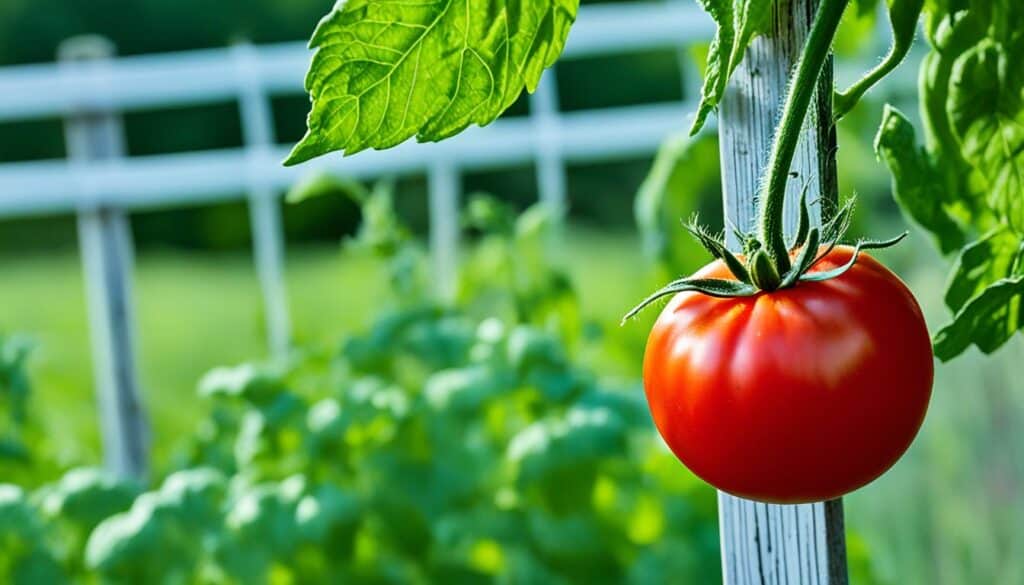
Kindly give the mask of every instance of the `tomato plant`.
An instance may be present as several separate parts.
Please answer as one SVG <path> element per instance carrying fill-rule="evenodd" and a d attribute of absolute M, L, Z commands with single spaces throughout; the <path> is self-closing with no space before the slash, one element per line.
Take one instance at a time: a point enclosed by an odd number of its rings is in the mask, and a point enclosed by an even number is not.
<path fill-rule="evenodd" d="M 995 351 L 1024 327 L 1019 307 L 1024 291 L 1024 133 L 1024 36 L 1024 4 L 1013 0 L 946 0 L 927 3 L 924 32 L 931 49 L 922 62 L 919 82 L 923 145 L 918 141 L 912 121 L 900 111 L 887 106 L 876 140 L 876 150 L 893 174 L 893 194 L 907 216 L 930 233 L 941 254 L 955 256 L 944 299 L 954 319 L 934 335 L 935 354 L 946 361 L 974 346 L 986 354 Z"/>
<path fill-rule="evenodd" d="M 1024 190 L 1024 74 L 1013 64 L 1024 55 L 1024 9 L 1015 0 L 886 0 L 893 41 L 883 60 L 847 89 L 833 92 L 833 121 L 843 117 L 873 87 L 901 63 L 910 50 L 922 11 L 932 49 L 922 72 L 922 112 L 926 127 L 926 147 L 917 148 L 909 120 L 887 108 L 878 140 L 878 151 L 893 171 L 895 196 L 911 217 L 934 234 L 945 254 L 972 240 L 960 253 L 945 301 L 956 315 L 933 339 L 937 357 L 948 360 L 972 344 L 992 352 L 1024 325 L 1020 307 L 1024 293 L 1024 246 L 1021 195 Z M 332 151 L 354 153 L 367 148 L 387 148 L 408 139 L 441 140 L 473 124 L 488 124 L 506 109 L 522 89 L 534 90 L 544 69 L 557 59 L 578 10 L 577 0 L 478 3 L 446 0 L 420 5 L 362 0 L 338 3 L 318 27 L 311 44 L 316 50 L 306 83 L 312 98 L 308 132 L 285 163 L 295 164 Z M 759 223 L 750 233 L 737 233 L 743 250 L 728 250 L 721 235 L 694 224 L 688 229 L 725 269 L 677 279 L 641 303 L 629 316 L 659 298 L 679 294 L 713 306 L 770 303 L 751 299 L 787 299 L 822 294 L 829 305 L 848 312 L 831 317 L 859 323 L 871 305 L 849 306 L 841 295 L 879 265 L 859 251 L 893 245 L 898 239 L 881 242 L 861 240 L 849 249 L 839 248 L 853 212 L 850 203 L 824 208 L 823 226 L 810 227 L 806 202 L 800 201 L 801 225 L 792 238 L 783 231 L 783 205 L 798 137 L 845 11 L 853 4 L 860 13 L 873 11 L 873 0 L 820 0 L 792 76 L 758 193 Z M 914 375 L 896 385 L 872 381 L 872 390 L 861 390 L 862 410 L 847 409 L 849 422 L 894 425 L 889 449 L 861 441 L 844 453 L 862 456 L 864 465 L 851 465 L 850 476 L 828 473 L 825 461 L 815 472 L 832 477 L 833 484 L 812 488 L 796 482 L 789 493 L 766 476 L 763 486 L 740 484 L 735 491 L 782 502 L 840 495 L 883 471 L 911 439 L 926 405 L 931 371 L 926 329 L 911 300 L 899 324 L 913 341 Z M 708 52 L 700 103 L 690 132 L 697 133 L 719 104 L 750 43 L 768 28 L 773 5 L 769 0 L 699 0 L 718 27 Z M 856 362 L 865 373 L 892 369 L 891 354 L 878 350 L 860 362 L 860 348 L 850 343 L 845 356 L 829 342 L 835 329 L 804 330 L 799 340 L 783 333 L 793 315 L 781 314 L 776 343 L 744 348 L 755 355 L 732 358 L 767 364 L 774 352 L 818 339 L 823 349 L 813 363 L 766 369 L 760 382 L 768 395 L 779 379 Z M 680 441 L 675 430 L 682 424 L 663 418 L 691 408 L 690 385 L 714 384 L 725 397 L 737 390 L 724 382 L 675 380 L 687 388 L 665 389 L 663 375 L 647 389 L 669 444 Z M 879 399 L 878 387 L 906 393 L 907 408 L 886 413 L 901 420 L 859 418 L 858 413 Z M 677 355 L 662 355 L 661 325 L 654 330 L 645 360 L 649 371 L 672 371 Z M 821 439 L 812 424 L 786 424 L 773 429 L 778 439 L 812 443 Z M 760 413 L 766 421 L 787 420 L 789 405 L 765 400 Z M 907 304 L 908 292 L 896 287 L 870 302 L 877 307 Z M 659 222 L 648 212 L 657 198 L 646 196 L 641 209 L 646 236 L 657 231 Z M 743 430 L 725 424 L 722 449 L 743 439 Z M 675 252 L 653 237 L 644 243 L 664 256 Z M 668 397 L 681 402 L 672 409 L 660 403 Z M 704 444 L 706 457 L 716 453 L 715 446 Z M 710 479 L 728 490 L 731 481 Z M 683 459 L 702 460 L 689 451 Z M 801 458 L 794 452 L 791 470 Z"/>
<path fill-rule="evenodd" d="M 671 449 L 692 471 L 720 489 L 747 498 L 786 504 L 836 498 L 873 480 L 895 462 L 912 441 L 924 417 L 932 389 L 932 358 L 923 317 L 910 292 L 894 274 L 869 256 L 862 254 L 854 266 L 842 276 L 778 291 L 739 298 L 718 298 L 695 292 L 678 293 L 664 308 L 650 335 L 644 362 L 644 385 L 655 423 Z M 817 262 L 810 275 L 846 264 L 854 253 L 852 247 L 837 247 Z M 719 259 L 698 272 L 696 278 L 730 278 L 729 269 Z"/>

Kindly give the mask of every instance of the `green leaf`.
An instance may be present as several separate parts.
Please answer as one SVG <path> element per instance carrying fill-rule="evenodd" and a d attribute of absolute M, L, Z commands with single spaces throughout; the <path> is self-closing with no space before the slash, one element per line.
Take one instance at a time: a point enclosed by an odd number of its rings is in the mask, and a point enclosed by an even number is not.
<path fill-rule="evenodd" d="M 1022 241 L 1008 230 L 1004 228 L 991 231 L 977 241 L 970 244 L 962 250 L 954 266 L 945 296 L 946 305 L 954 312 L 959 311 L 969 300 L 982 293 L 986 288 L 1000 279 L 1012 276 L 1015 265 L 1019 263 Z"/>
<path fill-rule="evenodd" d="M 233 367 L 220 367 L 212 370 L 203 376 L 198 385 L 198 394 L 203 397 L 237 397 L 250 401 L 261 402 L 273 397 L 281 391 L 283 387 L 282 374 L 275 367 L 259 364 L 248 363 Z"/>
<path fill-rule="evenodd" d="M 942 204 L 947 198 L 944 188 L 944 182 L 933 167 L 930 158 L 917 144 L 913 126 L 899 110 L 886 104 L 881 126 L 875 140 L 875 152 L 885 163 L 892 174 L 892 186 L 894 198 L 907 215 L 932 235 L 941 251 L 945 254 L 960 248 L 964 242 L 964 233 Z"/>
<path fill-rule="evenodd" d="M 368 148 L 382 149 L 392 147 L 414 136 L 421 141 L 436 141 L 452 136 L 471 124 L 488 125 L 516 100 L 524 87 L 532 92 L 537 86 L 544 68 L 552 65 L 562 50 L 578 7 L 578 0 L 527 0 L 520 2 L 472 0 L 430 0 L 415 2 L 400 0 L 340 0 L 318 26 L 309 44 L 316 51 L 305 83 L 313 101 L 306 134 L 284 164 L 293 165 L 336 150 L 349 155 Z"/>
<path fill-rule="evenodd" d="M 1024 111 L 1024 66 L 1020 63 L 1021 51 L 1012 59 L 1003 45 L 992 40 L 985 40 L 958 58 L 951 74 L 947 112 L 964 157 L 980 172 L 987 184 L 988 203 L 1000 217 L 1019 233 L 1024 233 Z"/>
<path fill-rule="evenodd" d="M 833 118 L 838 120 L 851 110 L 865 93 L 894 69 L 902 62 L 913 43 L 914 36 L 924 0 L 887 0 L 889 18 L 893 33 L 893 43 L 883 61 L 876 66 L 847 90 L 835 93 L 833 101 Z"/>
<path fill-rule="evenodd" d="M 742 60 L 745 52 L 752 40 L 768 28 L 773 0 L 698 0 L 706 12 L 711 16 L 718 26 L 716 34 L 711 42 L 708 52 L 700 103 L 689 133 L 693 136 L 702 128 L 709 113 L 716 108 L 723 97 L 729 78 Z"/>
<path fill-rule="evenodd" d="M 476 365 L 457 369 L 442 370 L 436 373 L 427 380 L 424 386 L 424 396 L 429 404 L 438 411 L 454 414 L 472 414 L 478 412 L 486 402 L 506 389 L 504 381 L 493 369 L 483 366 Z"/>
<path fill-rule="evenodd" d="M 80 527 L 85 534 L 89 533 L 104 519 L 129 508 L 133 500 L 140 490 L 134 483 L 120 479 L 113 475 L 98 469 L 83 468 L 69 471 L 42 498 L 41 506 L 44 516 L 53 521 L 57 520 Z"/>
<path fill-rule="evenodd" d="M 296 509 L 296 526 L 301 539 L 307 541 L 317 543 L 321 546 L 342 544 L 347 549 L 352 541 L 362 513 L 360 502 L 356 496 L 336 486 L 328 484 L 320 486 L 313 492 L 304 496 L 299 502 Z M 332 546 L 331 550 L 336 551 L 338 546 Z M 343 543 L 330 542 L 339 540 Z"/>
<path fill-rule="evenodd" d="M 178 472 L 168 477 L 159 490 L 146 493 L 137 498 L 129 510 L 106 518 L 92 531 L 85 549 L 86 565 L 108 578 L 103 582 L 160 582 L 173 573 L 184 575 L 196 570 L 198 562 L 211 542 L 210 533 L 221 529 L 221 503 L 226 487 L 226 480 L 220 472 L 206 468 L 196 468 Z M 194 582 L 190 578 L 179 582 Z"/>
<path fill-rule="evenodd" d="M 538 509 L 529 515 L 529 528 L 536 546 L 546 555 L 561 562 L 572 561 L 593 563 L 594 559 L 602 556 L 601 527 L 594 516 L 575 514 L 563 516 L 555 516 Z"/>
<path fill-rule="evenodd" d="M 738 0 L 734 5 L 734 13 L 735 21 L 734 28 L 737 32 L 729 57 L 728 75 L 732 74 L 741 62 L 745 52 L 751 41 L 759 34 L 765 32 L 769 25 L 773 0 Z"/>
<path fill-rule="evenodd" d="M 700 4 L 716 23 L 718 27 L 709 47 L 704 74 L 704 81 L 701 92 L 701 99 L 689 134 L 694 135 L 702 128 L 707 117 L 717 106 L 724 94 L 729 75 L 729 69 L 735 36 L 732 0 L 699 0 Z"/>
<path fill-rule="evenodd" d="M 1024 276 L 1017 276 L 1010 278 L 1002 279 L 989 286 L 963 306 L 950 324 L 944 327 L 934 336 L 933 343 L 935 355 L 942 361 L 947 361 L 960 354 L 973 344 L 986 354 L 991 353 L 1008 341 L 1021 327 L 1020 303 L 1024 290 Z"/>
<path fill-rule="evenodd" d="M 559 471 L 596 463 L 602 460 L 626 455 L 627 429 L 625 423 L 612 411 L 606 408 L 588 408 L 574 407 L 559 418 L 538 422 L 522 430 L 508 444 L 507 458 L 519 467 L 518 480 L 522 483 L 532 483 Z"/>
<path fill-rule="evenodd" d="M 361 182 L 348 178 L 325 172 L 318 172 L 303 178 L 290 189 L 286 195 L 286 202 L 290 204 L 297 204 L 310 200 L 335 195 L 346 197 L 359 204 L 363 204 L 370 196 L 370 192 Z"/>
<path fill-rule="evenodd" d="M 644 254 L 671 275 L 688 273 L 700 266 L 694 261 L 699 258 L 699 248 L 679 227 L 680 219 L 692 216 L 698 210 L 701 201 L 721 201 L 721 186 L 718 140 L 712 132 L 694 137 L 682 134 L 674 135 L 661 145 L 651 169 L 638 191 L 634 204 L 634 213 L 641 237 Z"/>

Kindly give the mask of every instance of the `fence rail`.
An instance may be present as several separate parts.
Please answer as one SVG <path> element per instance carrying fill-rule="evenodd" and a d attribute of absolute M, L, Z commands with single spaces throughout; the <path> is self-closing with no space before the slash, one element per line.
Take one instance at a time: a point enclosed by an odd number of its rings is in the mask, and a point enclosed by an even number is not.
<path fill-rule="evenodd" d="M 53 64 L 27 65 L 0 70 L 0 121 L 59 116 L 85 104 L 120 110 L 190 105 L 238 98 L 241 87 L 253 83 L 267 93 L 293 93 L 300 90 L 311 55 L 302 42 L 260 46 L 254 52 L 251 71 L 238 65 L 245 60 L 231 48 L 200 50 L 167 54 L 122 57 L 101 71 L 69 69 Z M 665 3 L 609 4 L 583 7 L 564 52 L 564 58 L 577 58 L 681 46 L 709 38 L 714 31 L 711 21 L 693 3 L 669 0 Z M 113 82 L 117 91 L 111 92 L 109 82 Z"/>
<path fill-rule="evenodd" d="M 226 199 L 239 199 L 256 185 L 279 191 L 293 185 L 298 178 L 314 170 L 334 170 L 356 178 L 427 171 L 439 160 L 449 160 L 462 171 L 516 166 L 537 160 L 544 151 L 543 138 L 557 142 L 555 149 L 561 159 L 568 163 L 622 158 L 653 152 L 670 131 L 682 129 L 695 106 L 690 101 L 562 113 L 540 123 L 530 117 L 502 119 L 484 128 L 475 127 L 446 142 L 426 144 L 406 143 L 387 151 L 365 151 L 354 157 L 327 156 L 294 168 L 280 166 L 289 149 L 273 145 L 259 149 L 252 147 L 122 158 L 75 166 L 61 159 L 0 165 L 0 216 L 20 216 L 65 212 L 84 206 L 103 204 L 132 209 L 190 205 Z M 546 78 L 541 85 L 551 85 Z"/>

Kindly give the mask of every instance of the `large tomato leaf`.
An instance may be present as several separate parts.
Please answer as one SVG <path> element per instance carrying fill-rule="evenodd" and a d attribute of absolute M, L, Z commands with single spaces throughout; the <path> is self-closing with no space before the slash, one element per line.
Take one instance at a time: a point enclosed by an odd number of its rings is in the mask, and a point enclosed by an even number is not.
<path fill-rule="evenodd" d="M 945 184 L 932 162 L 927 152 L 918 147 L 913 126 L 900 111 L 887 105 L 883 117 L 881 126 L 875 140 L 875 149 L 878 155 L 887 165 L 892 175 L 892 185 L 893 195 L 905 213 L 913 220 L 932 234 L 943 253 L 949 253 L 962 247 L 964 243 L 964 235 L 960 227 L 945 208 L 943 203 L 950 198 L 944 189 Z"/>
<path fill-rule="evenodd" d="M 960 57 L 954 66 L 951 77 L 947 111 L 965 158 L 974 165 L 985 179 L 989 204 L 1011 226 L 1019 231 L 1024 229 L 1024 107 L 1024 99 L 1021 94 L 1024 84 L 1024 68 L 1018 60 L 1012 58 L 1000 43 L 990 39 L 982 42 Z"/>
<path fill-rule="evenodd" d="M 959 311 L 971 299 L 979 295 L 988 287 L 1001 279 L 1013 276 L 1013 272 L 1021 254 L 1021 240 L 1007 229 L 1003 228 L 992 231 L 964 248 L 956 261 L 945 297 L 946 304 L 954 312 Z"/>
<path fill-rule="evenodd" d="M 993 352 L 1011 338 L 1021 327 L 1020 303 L 1024 290 L 1024 275 L 1003 279 L 984 289 L 982 293 L 972 298 L 957 314 L 953 322 L 940 330 L 934 337 L 934 355 L 943 361 L 947 361 L 960 354 L 973 344 L 986 354 Z"/>
<path fill-rule="evenodd" d="M 415 136 L 419 141 L 438 141 L 458 133 L 471 124 L 486 125 L 496 118 L 515 101 L 524 88 L 534 91 L 543 71 L 559 57 L 577 12 L 578 0 L 525 0 L 521 2 L 474 0 L 429 0 L 421 3 L 395 0 L 340 0 L 317 28 L 309 44 L 316 51 L 305 83 L 313 101 L 306 134 L 285 162 L 290 166 L 335 150 L 349 155 L 368 148 L 387 149 Z"/>
<path fill-rule="evenodd" d="M 892 171 L 894 196 L 905 212 L 933 235 L 940 250 L 948 255 L 970 239 L 976 240 L 962 249 L 952 269 L 945 300 L 955 318 L 934 337 L 935 355 L 946 361 L 974 344 L 986 354 L 1002 346 L 1020 327 L 1019 306 L 1020 250 L 1024 227 L 1024 92 L 1024 42 L 1018 33 L 1024 25 L 1024 4 L 1002 0 L 974 3 L 963 0 L 931 0 L 925 4 L 925 31 L 932 49 L 922 62 L 920 80 L 924 147 L 918 146 L 911 123 L 897 111 L 887 108 L 876 143 L 876 150 Z"/>

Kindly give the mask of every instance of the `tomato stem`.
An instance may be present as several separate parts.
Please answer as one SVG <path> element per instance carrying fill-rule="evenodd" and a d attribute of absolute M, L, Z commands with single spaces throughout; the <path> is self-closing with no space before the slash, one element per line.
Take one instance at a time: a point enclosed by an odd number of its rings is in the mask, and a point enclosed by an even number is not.
<path fill-rule="evenodd" d="M 832 43 L 848 0 L 822 0 L 819 4 L 805 45 L 796 66 L 796 72 L 784 105 L 781 119 L 774 138 L 761 197 L 760 219 L 760 237 L 779 274 L 785 274 L 791 267 L 783 226 L 783 214 L 787 181 L 802 127 L 819 77 L 830 52 Z"/>

